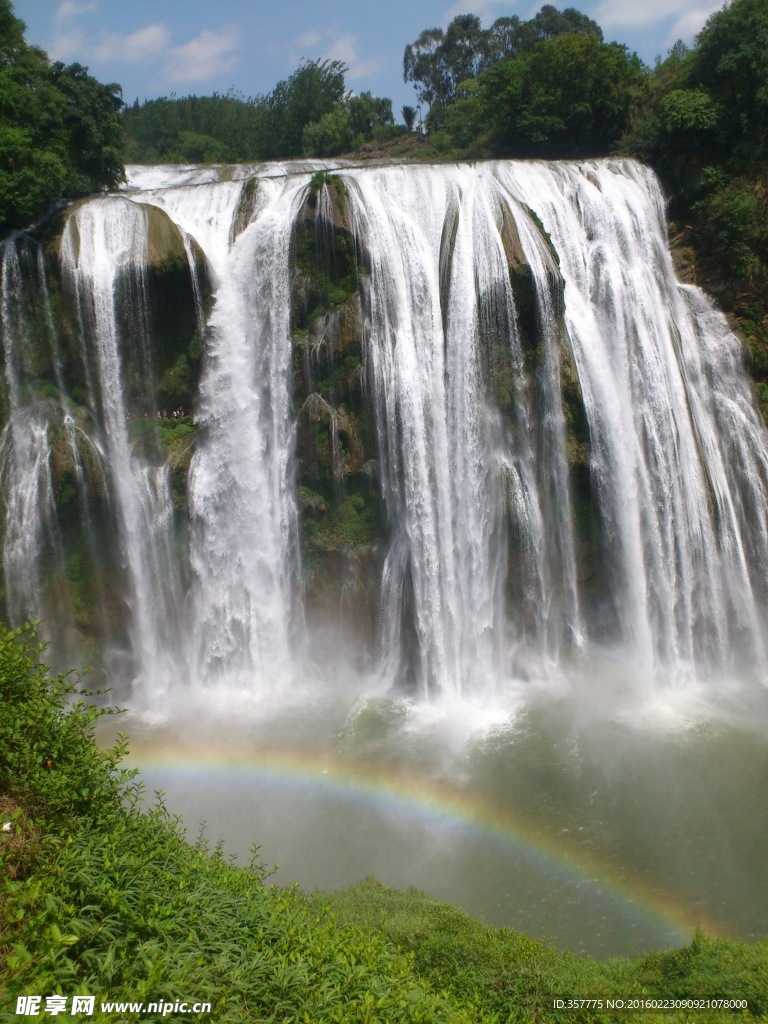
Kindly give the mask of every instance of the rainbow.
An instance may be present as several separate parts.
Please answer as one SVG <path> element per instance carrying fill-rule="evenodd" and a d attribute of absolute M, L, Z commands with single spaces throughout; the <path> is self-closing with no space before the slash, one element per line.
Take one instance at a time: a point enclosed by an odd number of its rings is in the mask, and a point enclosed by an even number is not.
<path fill-rule="evenodd" d="M 130 761 L 142 770 L 170 772 L 175 778 L 203 774 L 207 779 L 222 775 L 269 786 L 272 790 L 289 792 L 311 784 L 332 797 L 362 801 L 374 808 L 416 818 L 433 827 L 461 827 L 536 860 L 544 870 L 553 871 L 581 885 L 590 886 L 637 914 L 651 915 L 682 943 L 689 942 L 698 926 L 710 935 L 727 934 L 722 928 L 696 914 L 679 901 L 640 878 L 588 855 L 564 834 L 556 833 L 539 822 L 497 807 L 484 798 L 447 783 L 398 770 L 375 768 L 333 756 L 302 753 L 291 749 L 272 747 L 258 749 L 185 746 L 182 742 L 133 737 Z"/>

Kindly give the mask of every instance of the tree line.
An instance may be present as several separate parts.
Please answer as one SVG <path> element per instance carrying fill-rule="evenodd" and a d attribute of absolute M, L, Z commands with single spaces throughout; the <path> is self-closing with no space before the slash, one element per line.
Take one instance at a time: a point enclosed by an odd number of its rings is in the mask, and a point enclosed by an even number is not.
<path fill-rule="evenodd" d="M 247 98 L 235 91 L 204 97 L 164 97 L 139 104 L 138 100 L 123 112 L 124 150 L 127 162 L 222 162 L 255 161 L 317 155 L 328 156 L 358 148 L 377 132 L 386 132 L 394 123 L 391 100 L 375 97 L 369 91 L 353 97 L 345 88 L 346 66 L 338 60 L 307 60 L 286 81 L 280 81 L 268 95 Z"/>

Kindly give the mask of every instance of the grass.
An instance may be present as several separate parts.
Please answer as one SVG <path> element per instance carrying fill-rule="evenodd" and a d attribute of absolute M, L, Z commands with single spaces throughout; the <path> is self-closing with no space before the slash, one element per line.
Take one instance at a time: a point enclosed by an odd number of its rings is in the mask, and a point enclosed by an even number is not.
<path fill-rule="evenodd" d="M 621 1012 L 621 1021 L 731 1021 L 736 1017 L 768 1021 L 768 943 L 744 944 L 697 935 L 689 946 L 629 960 L 600 962 L 566 953 L 507 929 L 486 927 L 456 908 L 414 890 L 398 893 L 371 879 L 341 893 L 315 893 L 272 886 L 255 850 L 250 865 L 235 867 L 201 835 L 192 843 L 159 797 L 151 811 L 140 810 L 141 782 L 120 767 L 126 740 L 105 752 L 94 741 L 94 724 L 104 712 L 82 693 L 77 676 L 50 676 L 32 630 L 0 631 L 0 821 L 12 826 L 0 834 L 0 1010 L 14 1015 L 17 995 L 94 995 L 98 1004 L 95 1019 L 116 1021 L 195 1019 L 173 1012 L 163 1018 L 153 1011 L 100 1015 L 100 1001 L 211 1002 L 206 1020 L 217 1022 L 279 1022 L 358 1024 L 500 1024 L 507 1021 L 610 1021 L 618 1018 L 604 1006 L 607 998 L 747 998 L 750 1008 L 737 1014 L 723 1011 Z M 604 1005 L 572 1010 L 553 1006 L 556 997 L 602 1000 Z"/>

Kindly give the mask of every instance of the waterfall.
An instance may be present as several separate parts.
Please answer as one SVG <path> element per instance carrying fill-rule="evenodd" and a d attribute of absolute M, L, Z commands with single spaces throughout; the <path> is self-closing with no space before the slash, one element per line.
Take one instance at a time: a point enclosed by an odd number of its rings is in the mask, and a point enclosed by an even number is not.
<path fill-rule="evenodd" d="M 188 627 L 197 647 L 191 670 L 194 680 L 207 683 L 220 678 L 245 686 L 279 687 L 291 673 L 296 576 L 296 511 L 292 476 L 293 446 L 290 383 L 290 289 L 288 256 L 293 217 L 304 182 L 281 178 L 262 180 L 240 231 L 234 231 L 241 205 L 243 180 L 154 191 L 141 195 L 142 200 L 165 208 L 179 225 L 204 248 L 216 288 L 214 310 L 206 328 L 206 369 L 202 380 L 197 418 L 202 436 L 190 469 L 189 485 L 192 540 Z"/>
<path fill-rule="evenodd" d="M 3 573 L 8 613 L 13 625 L 20 625 L 26 618 L 38 619 L 44 617 L 44 565 L 46 560 L 60 560 L 61 549 L 51 471 L 49 430 L 50 402 L 40 401 L 26 405 L 24 395 L 30 371 L 31 354 L 35 343 L 22 299 L 23 275 L 18 248 L 7 241 L 0 249 L 0 272 L 2 303 L 0 310 L 8 416 L 0 438 L 0 478 L 4 505 L 3 526 Z"/>
<path fill-rule="evenodd" d="M 195 457 L 190 475 L 190 500 L 195 543 L 192 556 L 195 579 L 193 595 L 194 634 L 200 643 L 199 665 L 203 678 L 224 674 L 252 685 L 255 680 L 278 687 L 290 665 L 293 584 L 295 580 L 295 507 L 291 474 L 292 450 L 289 373 L 290 363 L 288 252 L 296 185 L 288 189 L 280 183 L 266 183 L 252 224 L 240 235 L 222 269 L 214 314 L 207 330 L 208 367 L 201 385 L 200 414 L 206 437 Z"/>
<path fill-rule="evenodd" d="M 521 669 L 521 645 L 555 658 L 562 644 L 580 637 L 559 383 L 558 332 L 549 282 L 551 259 L 525 208 L 508 198 L 490 166 L 478 172 L 475 168 L 415 168 L 355 173 L 352 198 L 356 234 L 371 259 L 369 363 L 373 401 L 379 425 L 385 496 L 398 531 L 386 570 L 385 634 L 391 647 L 405 587 L 412 587 L 418 647 L 417 683 L 422 692 L 489 693 Z M 502 208 L 513 217 L 537 284 L 537 320 L 544 353 L 538 382 L 525 379 L 515 302 L 502 235 Z M 513 377 L 505 421 L 481 369 L 483 348 L 500 347 L 498 358 Z M 515 560 L 516 579 L 507 580 L 507 548 L 510 527 L 524 555 Z"/>
<path fill-rule="evenodd" d="M 738 657 L 763 677 L 766 666 L 762 630 L 755 628 L 764 607 L 767 547 L 759 539 L 746 558 L 747 537 L 764 537 L 766 478 L 765 434 L 744 375 L 738 369 L 738 342 L 699 290 L 678 286 L 668 252 L 661 191 L 653 173 L 627 160 L 584 165 L 500 165 L 498 173 L 508 189 L 537 211 L 554 244 L 566 284 L 565 321 L 586 405 L 591 444 L 591 471 L 596 484 L 609 548 L 616 631 L 640 669 L 650 675 L 662 668 L 677 678 L 728 670 Z M 733 447 L 735 430 L 741 473 L 727 472 L 724 451 Z"/>
<path fill-rule="evenodd" d="M 154 696 L 158 687 L 167 687 L 178 671 L 180 653 L 175 634 L 176 610 L 181 603 L 173 547 L 173 519 L 167 467 L 151 465 L 133 454 L 129 434 L 129 417 L 125 387 L 125 358 L 129 352 L 138 359 L 140 376 L 146 377 L 150 355 L 147 328 L 145 272 L 147 243 L 146 213 L 140 206 L 120 198 L 103 198 L 81 206 L 69 217 L 63 234 L 60 255 L 63 276 L 74 293 L 84 333 L 85 348 L 92 367 L 90 405 L 99 422 L 103 436 L 118 517 L 120 547 L 129 578 L 130 628 L 138 692 L 151 684 Z M 130 339 L 120 316 L 120 291 L 127 291 L 132 329 Z"/>
<path fill-rule="evenodd" d="M 84 536 L 96 555 L 105 515 L 113 522 L 125 574 L 126 625 L 135 694 L 150 707 L 179 686 L 227 684 L 273 694 L 291 687 L 314 655 L 301 597 L 308 573 L 359 560 L 378 608 L 376 672 L 380 681 L 429 698 L 496 700 L 524 680 L 540 679 L 600 652 L 621 658 L 638 677 L 672 686 L 744 675 L 764 680 L 768 662 L 764 633 L 768 578 L 768 438 L 742 367 L 740 343 L 704 293 L 676 281 L 666 238 L 663 197 L 652 173 L 629 160 L 564 164 L 527 162 L 334 168 L 335 185 L 311 177 L 314 166 L 240 168 L 228 181 L 197 169 L 141 169 L 126 194 L 87 200 L 69 213 L 60 241 L 58 284 L 40 246 L 31 258 L 18 240 L 2 247 L 2 327 L 6 418 L 0 448 L 4 492 L 3 566 L 7 604 L 15 620 L 49 613 L 45 592 L 52 562 L 66 563 L 73 527 L 60 525 L 61 464 L 70 466 Z M 141 422 L 157 415 L 159 342 L 153 333 L 151 256 L 158 232 L 176 232 L 188 267 L 191 314 L 203 351 L 191 436 L 191 461 L 161 447 L 169 428 Z M 28 326 L 27 264 L 36 281 L 52 398 L 40 399 L 40 345 Z M 330 263 L 301 270 L 293 246 L 308 216 Z M 386 516 L 372 540 L 358 524 L 373 522 L 374 499 L 382 501 Z M 358 592 L 341 576 L 335 614 Z M 318 309 L 297 309 L 299 274 Z M 330 525 L 320 539 L 305 524 L 323 516 Z M 314 438 L 312 460 L 303 448 L 302 429 Z M 349 404 L 359 379 L 364 410 Z M 355 265 L 346 278 L 336 265 L 342 257 Z"/>

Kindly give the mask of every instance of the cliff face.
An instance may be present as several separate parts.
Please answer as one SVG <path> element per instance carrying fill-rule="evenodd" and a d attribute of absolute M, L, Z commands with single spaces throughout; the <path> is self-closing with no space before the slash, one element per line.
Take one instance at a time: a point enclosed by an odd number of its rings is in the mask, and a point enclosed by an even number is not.
<path fill-rule="evenodd" d="M 296 426 L 296 467 L 306 607 L 311 619 L 338 618 L 370 642 L 374 639 L 387 526 L 377 467 L 378 453 L 372 416 L 366 402 L 364 354 L 366 340 L 365 291 L 366 276 L 365 255 L 356 248 L 351 229 L 345 184 L 340 178 L 323 172 L 314 176 L 294 223 L 291 247 L 291 293 L 292 385 Z"/>

